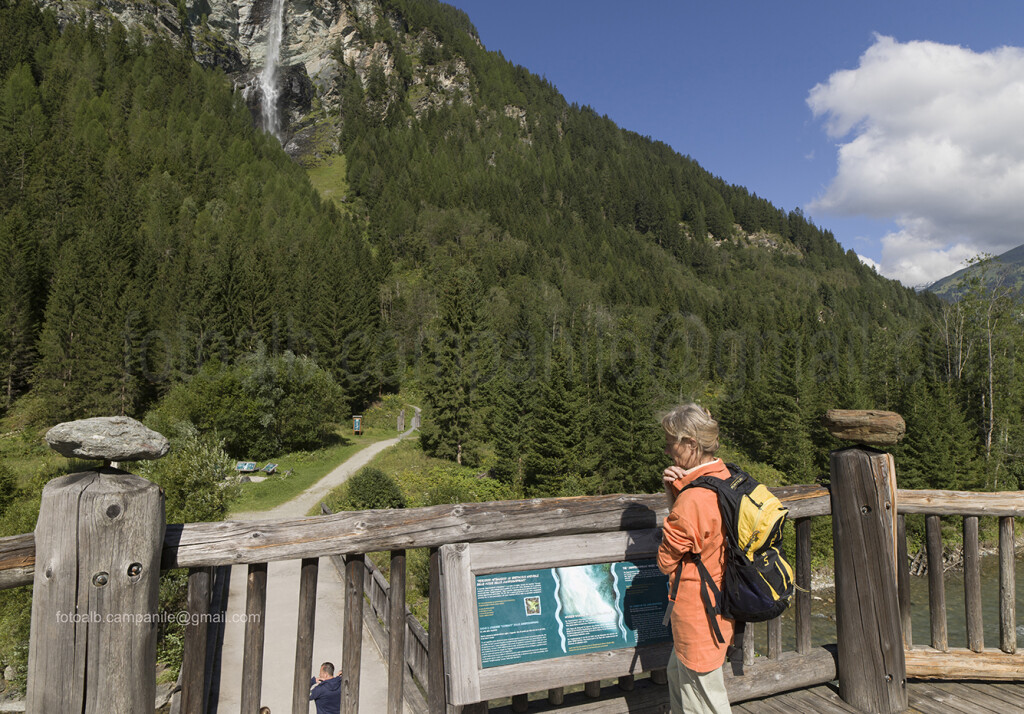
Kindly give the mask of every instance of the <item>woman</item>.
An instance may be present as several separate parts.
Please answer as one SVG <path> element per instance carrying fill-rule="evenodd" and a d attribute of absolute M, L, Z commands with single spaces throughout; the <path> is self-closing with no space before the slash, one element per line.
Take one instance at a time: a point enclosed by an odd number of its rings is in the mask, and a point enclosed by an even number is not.
<path fill-rule="evenodd" d="M 662 472 L 666 489 L 673 501 L 670 512 L 664 523 L 662 540 L 658 554 L 658 566 L 670 579 L 670 593 L 678 572 L 679 583 L 671 616 L 674 652 L 667 667 L 672 714 L 695 712 L 705 714 L 731 713 L 722 670 L 728 645 L 733 637 L 733 622 L 717 616 L 717 624 L 726 643 L 718 643 L 701 600 L 701 580 L 692 556 L 699 555 L 716 584 L 721 588 L 725 554 L 725 536 L 716 494 L 709 489 L 695 488 L 682 492 L 683 487 L 702 475 L 727 479 L 730 473 L 724 463 L 714 455 L 718 448 L 719 426 L 707 410 L 695 404 L 685 404 L 677 407 L 663 417 L 661 422 L 665 433 L 665 452 L 674 463 Z"/>

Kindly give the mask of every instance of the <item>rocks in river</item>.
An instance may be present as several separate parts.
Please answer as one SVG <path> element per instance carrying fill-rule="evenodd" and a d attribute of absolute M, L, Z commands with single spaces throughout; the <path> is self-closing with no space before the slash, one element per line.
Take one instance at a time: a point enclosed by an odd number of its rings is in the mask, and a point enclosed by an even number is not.
<path fill-rule="evenodd" d="M 159 459 L 169 451 L 169 442 L 164 436 L 129 417 L 118 416 L 114 417 L 98 417 L 59 424 L 48 431 L 45 438 L 50 447 L 65 457 L 121 462 Z"/>

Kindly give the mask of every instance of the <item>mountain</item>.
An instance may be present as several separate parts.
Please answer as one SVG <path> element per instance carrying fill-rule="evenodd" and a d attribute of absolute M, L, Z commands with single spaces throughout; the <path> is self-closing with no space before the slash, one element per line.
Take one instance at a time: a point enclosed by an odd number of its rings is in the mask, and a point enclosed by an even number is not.
<path fill-rule="evenodd" d="M 592 491 L 655 489 L 659 451 L 653 413 L 683 398 L 699 398 L 724 418 L 734 443 L 805 483 L 821 472 L 830 445 L 815 419 L 828 407 L 901 408 L 937 346 L 929 326 L 940 302 L 877 275 L 798 210 L 786 211 L 714 174 L 665 144 L 622 128 L 587 107 L 568 103 L 550 83 L 482 46 L 466 14 L 433 0 L 314 0 L 283 5 L 278 115 L 282 145 L 262 131 L 260 76 L 276 12 L 272 1 L 53 4 L 54 15 L 30 16 L 27 0 L 6 0 L 1 23 L 0 254 L 2 369 L 8 408 L 55 420 L 99 411 L 144 414 L 213 359 L 228 364 L 254 352 L 309 354 L 341 384 L 353 411 L 386 392 L 408 387 L 425 392 L 424 446 L 432 453 L 503 474 L 533 493 L 557 493 L 568 473 Z"/>
<path fill-rule="evenodd" d="M 993 258 L 987 265 L 984 275 L 984 281 L 987 286 L 997 284 L 1011 288 L 1016 297 L 1024 297 L 1024 244 Z M 954 301 L 961 292 L 964 280 L 979 273 L 981 266 L 971 265 L 935 282 L 926 289 L 948 301 Z"/>

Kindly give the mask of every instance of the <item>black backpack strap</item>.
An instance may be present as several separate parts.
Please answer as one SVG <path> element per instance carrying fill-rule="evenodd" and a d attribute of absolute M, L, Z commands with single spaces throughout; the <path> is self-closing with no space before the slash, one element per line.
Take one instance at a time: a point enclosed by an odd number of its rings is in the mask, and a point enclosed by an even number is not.
<path fill-rule="evenodd" d="M 719 643 L 724 644 L 725 640 L 717 623 L 717 616 L 721 611 L 721 592 L 703 563 L 700 555 L 692 554 L 701 578 L 701 598 L 710 624 Z"/>
<path fill-rule="evenodd" d="M 669 601 L 663 621 L 663 626 L 669 626 L 672 612 L 677 594 L 684 560 L 688 557 L 695 563 L 701 578 L 701 597 L 710 625 L 713 630 L 718 642 L 724 644 L 724 638 L 717 623 L 717 616 L 721 611 L 721 592 L 703 563 L 701 558 L 698 554 L 691 552 L 680 557 L 676 572 L 676 578 L 672 588 Z"/>

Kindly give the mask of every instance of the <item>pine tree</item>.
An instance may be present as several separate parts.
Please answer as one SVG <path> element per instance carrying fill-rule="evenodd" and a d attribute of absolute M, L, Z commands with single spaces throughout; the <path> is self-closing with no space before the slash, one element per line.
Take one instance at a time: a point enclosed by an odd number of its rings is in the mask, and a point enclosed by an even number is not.
<path fill-rule="evenodd" d="M 479 403 L 477 391 L 477 366 L 479 357 L 475 342 L 480 300 L 480 285 L 472 268 L 460 267 L 452 270 L 442 281 L 438 298 L 438 314 L 427 340 L 427 367 L 426 392 L 427 408 L 421 433 L 421 444 L 428 454 L 467 465 L 476 464 L 477 452 L 475 414 Z"/>

